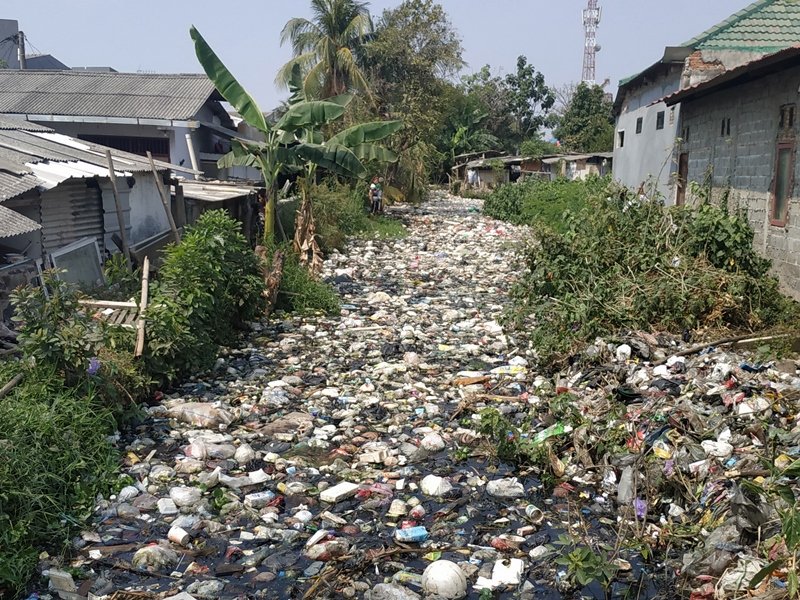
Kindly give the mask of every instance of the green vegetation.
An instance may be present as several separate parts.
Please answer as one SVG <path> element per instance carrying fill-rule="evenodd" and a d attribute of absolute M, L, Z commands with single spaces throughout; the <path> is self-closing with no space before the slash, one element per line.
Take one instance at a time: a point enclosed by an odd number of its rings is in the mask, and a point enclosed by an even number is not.
<path fill-rule="evenodd" d="M 205 369 L 213 363 L 218 345 L 231 343 L 244 322 L 256 319 L 264 310 L 263 285 L 258 259 L 241 233 L 239 224 L 223 211 L 208 211 L 184 235 L 181 243 L 166 248 L 158 282 L 154 285 L 147 313 L 148 323 L 146 362 L 148 372 L 159 379 L 170 380 L 194 370 Z"/>
<path fill-rule="evenodd" d="M 290 246 L 284 246 L 285 258 L 282 281 L 280 286 L 276 308 L 290 312 L 301 313 L 323 312 L 329 314 L 335 314 L 339 309 L 339 299 L 335 291 L 327 284 L 314 278 L 304 266 L 300 264 L 299 259 L 291 250 Z"/>
<path fill-rule="evenodd" d="M 367 194 L 366 185 L 360 185 L 355 188 L 334 182 L 315 186 L 311 191 L 314 216 L 323 251 L 342 250 L 349 237 L 379 238 L 384 237 L 397 238 L 404 237 L 407 233 L 401 222 L 396 219 L 383 216 L 369 216 L 365 209 Z"/>
<path fill-rule="evenodd" d="M 21 592 L 35 570 L 39 553 L 44 549 L 57 554 L 62 552 L 81 521 L 91 514 L 97 493 L 107 493 L 116 470 L 117 456 L 107 437 L 114 431 L 115 422 L 111 412 L 91 389 L 85 390 L 64 386 L 59 373 L 51 367 L 31 367 L 9 362 L 0 365 L 0 383 L 5 384 L 17 373 L 24 373 L 24 380 L 0 402 L 0 597 L 12 597 Z"/>
<path fill-rule="evenodd" d="M 0 384 L 5 384 L 20 372 L 25 377 L 0 404 L 0 594 L 17 595 L 34 570 L 40 549 L 63 552 L 75 527 L 91 513 L 96 494 L 107 492 L 118 460 L 109 437 L 156 381 L 165 382 L 212 364 L 218 344 L 231 342 L 242 322 L 256 318 L 264 308 L 259 262 L 239 230 L 239 224 L 221 211 L 209 211 L 186 232 L 180 245 L 167 248 L 157 284 L 153 284 L 148 312 L 145 361 L 133 359 L 134 331 L 111 327 L 80 309 L 78 290 L 47 273 L 43 279 L 49 295 L 41 288 L 19 288 L 13 295 L 22 361 L 0 365 Z M 111 287 L 121 293 L 135 282 L 115 260 L 106 268 L 112 279 Z"/>
<path fill-rule="evenodd" d="M 587 199 L 606 191 L 611 179 L 605 178 L 591 177 L 581 181 L 570 181 L 565 179 L 547 180 L 533 179 L 518 183 L 500 186 L 489 195 L 484 205 L 484 211 L 491 217 L 520 225 L 529 225 L 544 226 L 560 232 L 565 230 L 568 211 L 574 218 L 580 216 L 587 208 Z"/>
<path fill-rule="evenodd" d="M 779 292 L 777 279 L 768 274 L 769 262 L 757 256 L 752 245 L 753 233 L 744 216 L 729 213 L 723 208 L 707 204 L 696 207 L 665 208 L 658 202 L 642 201 L 627 190 L 602 186 L 596 181 L 582 184 L 584 196 L 563 195 L 577 206 L 559 216 L 560 209 L 534 211 L 535 201 L 504 189 L 486 203 L 493 214 L 515 221 L 535 224 L 536 240 L 525 251 L 527 269 L 521 281 L 512 290 L 513 306 L 508 315 L 509 322 L 529 332 L 530 339 L 544 361 L 554 360 L 601 336 L 615 335 L 624 330 L 663 330 L 679 333 L 685 330 L 756 330 L 789 324 L 798 314 L 797 305 Z M 564 184 L 555 183 L 542 189 L 547 190 Z"/>
<path fill-rule="evenodd" d="M 353 88 L 369 94 L 369 86 L 366 75 L 359 64 L 357 57 L 363 46 L 365 39 L 374 29 L 367 3 L 350 0 L 311 0 L 312 19 L 294 18 L 287 22 L 281 34 L 281 44 L 290 43 L 294 56 L 279 72 L 276 78 L 277 85 L 287 87 L 296 65 L 303 71 L 303 88 L 309 96 L 323 99 L 344 94 Z"/>
<path fill-rule="evenodd" d="M 612 101 L 607 98 L 603 89 L 598 85 L 591 86 L 585 83 L 580 83 L 577 87 L 567 106 L 563 115 L 559 118 L 554 134 L 568 150 L 579 152 L 604 152 L 613 150 L 614 122 Z"/>

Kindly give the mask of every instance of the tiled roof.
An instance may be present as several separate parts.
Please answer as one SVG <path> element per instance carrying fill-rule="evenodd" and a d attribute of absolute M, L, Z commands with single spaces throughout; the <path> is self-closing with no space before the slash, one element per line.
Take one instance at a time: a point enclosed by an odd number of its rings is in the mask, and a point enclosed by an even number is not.
<path fill-rule="evenodd" d="M 684 44 L 697 50 L 734 50 L 764 53 L 774 52 L 800 43 L 800 3 L 795 0 L 759 0 Z"/>
<path fill-rule="evenodd" d="M 41 229 L 41 225 L 30 219 L 16 212 L 2 206 L 0 206 L 0 238 L 5 238 L 32 232 Z"/>
<path fill-rule="evenodd" d="M 214 84 L 204 75 L 188 74 L 166 75 L 93 72 L 15 70 L 0 70 L 0 114 L 82 116 L 184 120 L 195 118 L 203 105 L 209 98 L 217 96 Z"/>

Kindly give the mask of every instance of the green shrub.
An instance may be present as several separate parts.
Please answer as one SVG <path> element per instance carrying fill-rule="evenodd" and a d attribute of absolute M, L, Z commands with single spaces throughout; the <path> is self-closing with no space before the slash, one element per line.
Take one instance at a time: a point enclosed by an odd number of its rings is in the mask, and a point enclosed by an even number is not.
<path fill-rule="evenodd" d="M 664 208 L 656 202 L 642 202 L 627 191 L 609 188 L 587 198 L 580 214 L 565 212 L 560 233 L 542 225 L 536 228 L 536 240 L 526 251 L 527 269 L 521 281 L 512 289 L 513 307 L 509 314 L 510 322 L 524 328 L 545 362 L 574 350 L 599 336 L 615 335 L 624 330 L 652 329 L 679 333 L 685 329 L 731 329 L 748 331 L 782 325 L 797 317 L 797 305 L 779 292 L 777 279 L 766 275 L 769 263 L 758 257 L 752 246 L 753 234 L 745 220 L 714 206 Z"/>
<path fill-rule="evenodd" d="M 264 310 L 263 283 L 258 260 L 240 230 L 240 225 L 223 211 L 208 211 L 186 233 L 179 245 L 167 247 L 157 283 L 152 289 L 152 299 L 147 310 L 148 328 L 147 361 L 148 371 L 163 378 L 170 379 L 190 370 L 207 368 L 213 361 L 218 345 L 232 342 L 243 323 L 257 318 Z"/>
<path fill-rule="evenodd" d="M 368 186 L 363 182 L 354 187 L 336 182 L 329 182 L 312 188 L 311 193 L 314 218 L 321 249 L 326 252 L 333 250 L 342 250 L 350 237 L 403 237 L 406 233 L 405 227 L 398 220 L 383 216 L 369 216 L 368 211 Z"/>
<path fill-rule="evenodd" d="M 91 514 L 97 494 L 106 492 L 115 472 L 118 458 L 108 437 L 114 430 L 114 419 L 110 411 L 102 406 L 94 395 L 65 387 L 57 371 L 40 367 L 24 372 L 24 381 L 0 402 L 0 596 L 10 598 L 19 594 L 35 569 L 42 548 L 56 554 L 64 550 L 77 526 Z M 0 364 L 0 385 L 6 383 L 21 368 L 19 364 Z"/>
<path fill-rule="evenodd" d="M 335 290 L 329 285 L 314 278 L 300 262 L 296 254 L 292 252 L 291 247 L 287 245 L 283 247 L 285 255 L 284 269 L 278 296 L 276 308 L 290 312 L 307 313 L 320 311 L 329 314 L 336 314 L 340 308 L 339 298 Z"/>
<path fill-rule="evenodd" d="M 14 320 L 19 327 L 19 345 L 23 356 L 41 366 L 51 369 L 58 374 L 66 384 L 87 392 L 90 387 L 119 415 L 123 408 L 146 391 L 151 383 L 139 364 L 133 361 L 134 332 L 129 329 L 109 327 L 104 320 L 93 318 L 87 310 L 80 308 L 78 291 L 75 286 L 59 280 L 54 272 L 45 272 L 44 287 L 20 287 L 10 295 L 15 306 Z"/>
<path fill-rule="evenodd" d="M 610 179 L 593 176 L 583 180 L 572 181 L 561 178 L 552 181 L 539 179 L 530 179 L 522 182 L 500 186 L 489 195 L 484 205 L 484 211 L 491 217 L 520 225 L 546 226 L 557 231 L 564 231 L 564 216 L 567 211 L 579 215 L 585 210 L 587 199 L 605 190 L 609 184 Z"/>

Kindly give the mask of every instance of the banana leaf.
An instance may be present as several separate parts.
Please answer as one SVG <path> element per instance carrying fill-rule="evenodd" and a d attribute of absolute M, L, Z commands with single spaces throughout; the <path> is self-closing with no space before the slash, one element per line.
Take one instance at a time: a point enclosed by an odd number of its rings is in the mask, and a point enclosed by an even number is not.
<path fill-rule="evenodd" d="M 289 107 L 289 109 L 278 122 L 275 127 L 281 130 L 293 132 L 299 129 L 308 128 L 314 128 L 328 123 L 341 117 L 345 111 L 345 107 L 333 102 L 323 101 L 312 101 L 310 102 L 303 102 Z"/>
<path fill-rule="evenodd" d="M 213 51 L 196 28 L 192 26 L 190 30 L 190 34 L 195 44 L 196 54 L 206 73 L 222 96 L 228 101 L 247 123 L 265 133 L 270 131 L 263 114 L 255 101 L 239 83 Z"/>
<path fill-rule="evenodd" d="M 342 131 L 330 138 L 329 142 L 341 144 L 351 147 L 368 142 L 375 142 L 386 138 L 401 129 L 404 124 L 400 121 L 377 121 L 356 125 Z"/>
<path fill-rule="evenodd" d="M 366 175 L 366 168 L 352 151 L 345 146 L 336 144 L 332 145 L 301 144 L 292 148 L 298 157 L 316 164 L 320 167 L 339 175 L 359 178 Z"/>
<path fill-rule="evenodd" d="M 236 166 L 246 166 L 259 168 L 258 156 L 260 151 L 258 144 L 245 144 L 239 140 L 233 139 L 231 145 L 231 151 L 222 156 L 217 162 L 218 168 L 230 168 Z"/>
<path fill-rule="evenodd" d="M 304 89 L 304 80 L 300 64 L 296 63 L 292 66 L 291 75 L 288 84 L 290 95 L 288 102 L 291 105 L 306 101 L 306 97 Z"/>
<path fill-rule="evenodd" d="M 355 97 L 351 94 L 343 94 L 341 95 L 335 96 L 325 99 L 326 102 L 331 102 L 343 107 L 347 107 Z"/>
<path fill-rule="evenodd" d="M 392 163 L 398 161 L 398 155 L 391 150 L 376 144 L 365 143 L 352 146 L 351 149 L 358 159 L 362 161 L 375 161 L 383 163 Z"/>

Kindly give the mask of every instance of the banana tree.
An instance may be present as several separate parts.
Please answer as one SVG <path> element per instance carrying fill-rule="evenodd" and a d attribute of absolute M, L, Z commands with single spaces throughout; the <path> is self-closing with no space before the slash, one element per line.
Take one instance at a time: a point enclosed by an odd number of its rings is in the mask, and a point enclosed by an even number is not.
<path fill-rule="evenodd" d="M 383 121 L 363 123 L 346 129 L 324 141 L 324 133 L 320 127 L 306 126 L 299 129 L 286 126 L 283 118 L 277 126 L 285 132 L 283 141 L 288 144 L 323 143 L 328 149 L 347 148 L 363 163 L 389 163 L 397 160 L 397 154 L 375 143 L 398 131 L 402 125 L 400 121 Z M 318 167 L 326 165 L 315 161 L 306 161 L 303 170 L 303 177 L 299 182 L 302 198 L 295 223 L 294 248 L 303 263 L 308 264 L 313 272 L 317 272 L 321 269 L 322 258 L 316 236 L 310 192 L 315 181 Z M 289 101 L 290 112 L 292 107 L 307 101 L 302 74 L 299 66 L 295 64 L 289 82 L 289 87 L 291 94 Z M 354 97 L 350 95 L 340 95 L 327 100 L 347 107 Z"/>
<path fill-rule="evenodd" d="M 340 101 L 306 101 L 292 105 L 277 125 L 270 125 L 256 102 L 225 66 L 195 27 L 191 27 L 190 34 L 194 42 L 196 54 L 201 65 L 222 96 L 228 101 L 247 123 L 262 133 L 264 137 L 264 142 L 236 139 L 232 140 L 232 150 L 217 162 L 222 168 L 240 165 L 256 167 L 261 171 L 267 193 L 267 205 L 265 209 L 265 244 L 273 243 L 275 227 L 275 184 L 280 173 L 287 168 L 301 166 L 310 161 L 343 176 L 356 178 L 363 177 L 366 173 L 365 167 L 354 153 L 344 146 L 338 145 L 328 146 L 310 141 L 291 144 L 285 143 L 286 136 L 300 130 L 317 128 L 342 116 L 345 110 L 345 103 Z"/>

